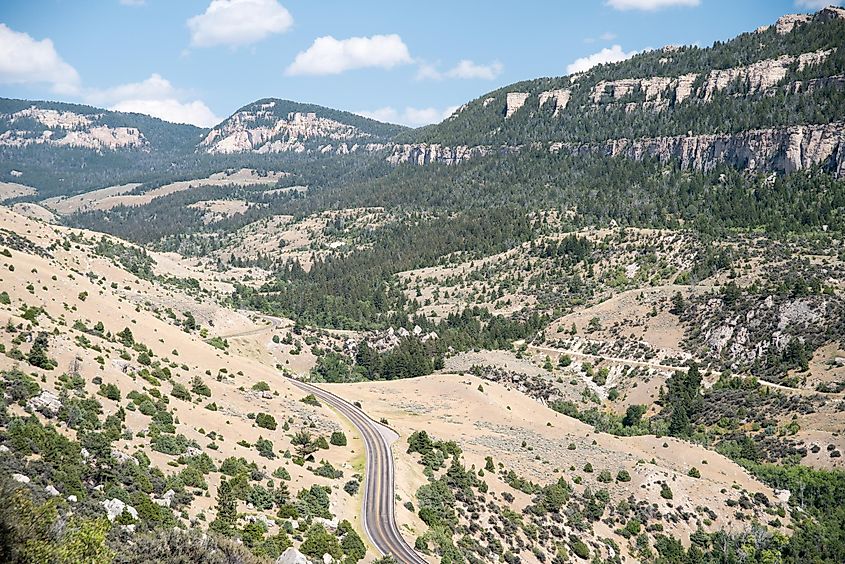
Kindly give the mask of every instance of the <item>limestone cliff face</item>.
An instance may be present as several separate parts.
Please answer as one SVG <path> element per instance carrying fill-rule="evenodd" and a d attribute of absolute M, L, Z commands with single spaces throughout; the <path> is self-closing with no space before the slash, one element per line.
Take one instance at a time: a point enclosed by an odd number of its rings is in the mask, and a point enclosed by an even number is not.
<path fill-rule="evenodd" d="M 440 164 L 454 165 L 469 159 L 490 155 L 494 153 L 495 149 L 489 146 L 462 146 L 450 147 L 437 144 L 426 144 L 407 144 L 395 145 L 387 157 L 387 161 L 394 165 L 408 163 L 417 165 Z"/>
<path fill-rule="evenodd" d="M 700 171 L 710 170 L 722 162 L 753 172 L 775 171 L 787 173 L 821 164 L 840 177 L 845 176 L 845 122 L 821 125 L 793 126 L 781 129 L 762 129 L 730 134 L 695 135 L 633 139 L 615 139 L 596 144 L 549 143 L 549 152 L 567 152 L 574 155 L 599 154 L 611 157 L 624 157 L 632 159 L 657 158 L 662 162 L 677 161 L 682 168 Z M 392 164 L 404 164 L 426 165 L 434 163 L 452 165 L 474 158 L 497 154 L 507 154 L 519 151 L 521 147 L 463 146 L 450 147 L 437 144 L 404 144 L 394 146 L 386 159 Z"/>
<path fill-rule="evenodd" d="M 300 153 L 307 151 L 307 142 L 317 139 L 331 141 L 336 143 L 323 143 L 319 150 L 325 153 L 325 148 L 336 144 L 340 152 L 349 152 L 347 142 L 367 136 L 355 127 L 318 116 L 314 112 L 289 112 L 286 117 L 278 117 L 272 112 L 276 102 L 269 102 L 254 109 L 237 112 L 220 125 L 211 130 L 200 145 L 206 152 L 214 154 L 226 154 L 244 152 L 269 153 L 291 152 Z"/>
<path fill-rule="evenodd" d="M 99 151 L 108 150 L 112 151 L 126 148 L 145 149 L 148 145 L 146 138 L 136 127 L 115 127 L 102 122 L 103 114 L 81 114 L 74 112 L 41 108 L 34 105 L 28 108 L 13 113 L 0 115 L 0 119 L 8 124 L 9 128 L 0 135 L 0 147 L 25 147 L 31 145 L 45 145 L 59 147 L 85 148 Z"/>
<path fill-rule="evenodd" d="M 710 170 L 720 163 L 725 163 L 754 172 L 792 172 L 820 164 L 830 168 L 838 176 L 845 176 L 845 122 L 820 125 L 794 126 L 782 129 L 764 129 L 748 131 L 732 135 L 722 134 L 610 140 L 600 144 L 580 144 L 553 143 L 549 149 L 554 152 L 565 151 L 574 154 L 602 154 L 615 157 L 620 156 L 638 160 L 648 157 L 657 158 L 664 163 L 675 159 L 683 168 L 701 171 Z"/>

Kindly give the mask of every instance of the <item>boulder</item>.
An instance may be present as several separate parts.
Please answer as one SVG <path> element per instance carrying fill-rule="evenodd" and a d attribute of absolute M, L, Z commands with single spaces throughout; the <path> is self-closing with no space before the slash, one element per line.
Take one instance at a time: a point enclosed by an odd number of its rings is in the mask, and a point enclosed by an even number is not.
<path fill-rule="evenodd" d="M 315 517 L 313 520 L 314 523 L 322 525 L 325 528 L 332 530 L 336 530 L 339 526 L 339 522 L 337 518 L 331 519 L 331 520 L 319 517 Z"/>
<path fill-rule="evenodd" d="M 12 477 L 15 481 L 21 483 L 26 484 L 30 483 L 30 478 L 27 476 L 22 474 L 16 473 L 12 475 Z"/>
<path fill-rule="evenodd" d="M 49 495 L 53 497 L 60 495 L 60 492 L 53 486 L 52 485 L 48 485 L 45 489 L 45 490 L 48 494 Z"/>
<path fill-rule="evenodd" d="M 310 564 L 306 556 L 294 548 L 289 546 L 275 562 L 275 564 Z"/>
<path fill-rule="evenodd" d="M 52 417 L 57 414 L 61 407 L 61 402 L 56 394 L 48 391 L 42 391 L 39 395 L 32 398 L 27 402 L 27 406 L 34 411 L 38 411 L 48 417 Z"/>
<path fill-rule="evenodd" d="M 126 510 L 131 515 L 133 519 L 137 519 L 138 515 L 137 510 L 133 507 L 128 505 L 121 500 L 116 498 L 112 498 L 101 502 L 107 513 L 107 517 L 110 522 L 112 522 Z"/>

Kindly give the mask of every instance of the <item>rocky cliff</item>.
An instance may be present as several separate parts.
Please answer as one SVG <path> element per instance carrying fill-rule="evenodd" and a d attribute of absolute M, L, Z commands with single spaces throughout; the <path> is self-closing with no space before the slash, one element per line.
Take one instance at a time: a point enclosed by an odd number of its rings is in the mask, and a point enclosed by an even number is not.
<path fill-rule="evenodd" d="M 345 154 L 358 151 L 374 151 L 382 149 L 384 140 L 403 128 L 379 123 L 359 116 L 316 106 L 274 99 L 257 101 L 241 109 L 210 131 L 199 145 L 198 150 L 211 154 L 226 154 L 252 152 L 261 154 L 272 153 L 306 153 L 311 152 Z"/>
<path fill-rule="evenodd" d="M 733 135 L 698 135 L 635 139 L 614 139 L 601 144 L 584 144 L 552 143 L 549 148 L 552 152 L 567 151 L 573 154 L 598 153 L 613 157 L 621 156 L 638 160 L 648 157 L 656 158 L 663 162 L 673 160 L 679 163 L 682 168 L 700 171 L 710 170 L 720 163 L 728 163 L 753 172 L 775 171 L 787 173 L 821 164 L 838 176 L 845 176 L 845 122 L 820 125 L 794 126 L 782 129 L 764 129 L 748 131 Z"/>
<path fill-rule="evenodd" d="M 33 105 L 25 109 L 0 115 L 0 122 L 4 122 L 5 130 L 0 135 L 0 147 L 11 147 L 20 148 L 35 144 L 62 147 L 86 148 L 96 150 L 115 150 L 125 148 L 146 148 L 149 144 L 139 128 L 107 125 L 103 120 L 104 114 L 87 114 L 43 108 Z"/>
<path fill-rule="evenodd" d="M 845 104 L 845 8 L 826 8 L 816 13 L 784 16 L 775 24 L 710 47 L 668 47 L 640 54 L 624 62 L 600 66 L 572 76 L 521 82 L 490 93 L 471 102 L 443 123 L 424 129 L 391 146 L 386 157 L 391 164 L 456 164 L 468 159 L 517 151 L 528 146 L 580 154 L 591 153 L 639 159 L 650 157 L 665 161 L 675 160 L 686 169 L 707 170 L 722 162 L 755 172 L 790 172 L 821 164 L 839 176 L 845 174 L 845 146 L 843 142 Z"/>

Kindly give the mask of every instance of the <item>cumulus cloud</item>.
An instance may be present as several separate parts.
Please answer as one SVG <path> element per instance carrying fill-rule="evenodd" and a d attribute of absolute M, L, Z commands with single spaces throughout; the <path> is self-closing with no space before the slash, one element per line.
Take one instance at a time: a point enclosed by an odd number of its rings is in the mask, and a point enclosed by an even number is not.
<path fill-rule="evenodd" d="M 416 75 L 417 80 L 440 80 L 445 78 L 493 80 L 501 74 L 504 68 L 500 62 L 496 61 L 486 65 L 475 63 L 473 60 L 463 59 L 454 66 L 444 72 L 439 70 L 437 66 L 426 62 L 421 62 Z"/>
<path fill-rule="evenodd" d="M 211 109 L 203 102 L 199 100 L 187 102 L 180 102 L 175 99 L 147 100 L 125 100 L 113 105 L 108 109 L 117 111 L 141 113 L 162 119 L 170 122 L 195 125 L 201 127 L 210 127 L 219 123 L 223 120 L 215 115 Z"/>
<path fill-rule="evenodd" d="M 140 82 L 125 84 L 106 89 L 89 90 L 85 95 L 85 101 L 93 105 L 107 106 L 110 110 L 141 113 L 176 123 L 186 123 L 204 127 L 210 127 L 222 121 L 202 100 L 189 100 L 186 93 L 175 88 L 169 81 L 158 74 L 153 74 L 148 78 Z"/>
<path fill-rule="evenodd" d="M 700 0 L 607 0 L 606 4 L 611 7 L 618 10 L 640 10 L 651 11 L 658 10 L 663 8 L 680 6 L 687 7 L 695 7 L 700 4 Z"/>
<path fill-rule="evenodd" d="M 476 64 L 473 61 L 464 59 L 459 62 L 455 67 L 447 71 L 446 75 L 453 78 L 470 79 L 477 79 L 492 80 L 499 76 L 503 69 L 503 65 L 497 61 L 487 65 Z"/>
<path fill-rule="evenodd" d="M 334 75 L 350 70 L 372 67 L 389 69 L 399 65 L 412 63 L 410 52 L 398 34 L 389 35 L 376 35 L 369 37 L 355 37 L 339 40 L 331 36 L 318 37 L 308 49 L 297 54 L 294 61 L 287 68 L 286 75 Z"/>
<path fill-rule="evenodd" d="M 77 71 L 60 57 L 50 39 L 36 40 L 26 33 L 14 31 L 0 22 L 0 83 L 12 84 L 43 83 L 51 84 L 54 91 L 67 94 L 75 92 L 78 88 L 80 79 Z"/>
<path fill-rule="evenodd" d="M 832 5 L 839 6 L 843 5 L 843 0 L 796 0 L 795 5 L 800 8 L 812 10 L 819 10 L 828 6 Z"/>
<path fill-rule="evenodd" d="M 257 42 L 272 34 L 286 32 L 293 24 L 293 18 L 288 10 L 275 0 L 212 0 L 205 12 L 188 19 L 187 24 L 191 32 L 191 44 L 197 47 L 208 47 L 218 45 L 228 45 L 232 46 L 245 45 Z"/>
<path fill-rule="evenodd" d="M 357 114 L 373 119 L 384 122 L 401 124 L 413 127 L 417 127 L 439 122 L 448 117 L 456 110 L 458 106 L 451 106 L 445 109 L 439 109 L 431 107 L 423 108 L 405 107 L 404 110 L 399 110 L 391 106 L 387 106 L 375 110 L 367 111 L 358 111 Z"/>
<path fill-rule="evenodd" d="M 573 63 L 569 64 L 566 69 L 567 74 L 571 74 L 585 71 L 599 64 L 618 62 L 630 58 L 638 52 L 636 51 L 624 52 L 619 44 L 614 44 L 609 48 L 605 48 L 588 56 L 576 59 Z"/>

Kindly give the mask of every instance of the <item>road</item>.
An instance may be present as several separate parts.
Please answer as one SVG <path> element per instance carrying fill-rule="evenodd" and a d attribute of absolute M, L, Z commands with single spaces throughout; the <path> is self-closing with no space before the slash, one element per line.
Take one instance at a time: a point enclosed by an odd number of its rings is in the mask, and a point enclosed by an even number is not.
<path fill-rule="evenodd" d="M 366 464 L 362 510 L 362 521 L 364 530 L 377 550 L 384 555 L 392 555 L 401 564 L 428 564 L 425 560 L 409 545 L 401 535 L 396 524 L 394 512 L 394 463 L 390 445 L 398 437 L 392 430 L 368 417 L 362 410 L 336 395 L 314 385 L 290 378 L 291 383 L 306 392 L 313 394 L 321 401 L 333 408 L 349 420 L 358 430 L 364 443 L 366 452 Z"/>

